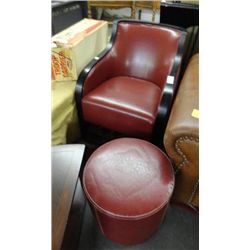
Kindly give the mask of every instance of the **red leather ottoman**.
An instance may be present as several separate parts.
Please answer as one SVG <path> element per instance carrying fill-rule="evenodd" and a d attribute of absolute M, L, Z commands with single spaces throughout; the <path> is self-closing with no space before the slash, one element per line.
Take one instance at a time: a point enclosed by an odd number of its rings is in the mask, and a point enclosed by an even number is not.
<path fill-rule="evenodd" d="M 102 232 L 109 239 L 122 244 L 134 244 L 139 243 L 151 237 L 160 225 L 164 217 L 174 186 L 174 172 L 171 164 L 168 158 L 160 149 L 148 142 L 143 140 L 131 138 L 124 138 L 114 140 L 103 145 L 96 150 L 91 156 L 87 162 L 83 174 L 83 187 L 93 213 Z"/>

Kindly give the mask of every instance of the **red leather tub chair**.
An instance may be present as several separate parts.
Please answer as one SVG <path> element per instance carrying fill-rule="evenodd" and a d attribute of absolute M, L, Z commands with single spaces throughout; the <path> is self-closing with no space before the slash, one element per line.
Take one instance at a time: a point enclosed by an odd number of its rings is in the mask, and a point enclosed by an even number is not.
<path fill-rule="evenodd" d="M 76 100 L 79 118 L 81 125 L 85 123 L 94 124 L 125 135 L 150 139 L 153 133 L 159 134 L 162 139 L 166 122 L 166 116 L 168 116 L 175 91 L 178 84 L 178 79 L 186 38 L 186 32 L 184 29 L 168 25 L 142 22 L 131 20 L 121 20 L 114 23 L 111 40 L 107 48 L 98 56 L 93 59 L 81 73 L 77 81 L 76 94 Z"/>

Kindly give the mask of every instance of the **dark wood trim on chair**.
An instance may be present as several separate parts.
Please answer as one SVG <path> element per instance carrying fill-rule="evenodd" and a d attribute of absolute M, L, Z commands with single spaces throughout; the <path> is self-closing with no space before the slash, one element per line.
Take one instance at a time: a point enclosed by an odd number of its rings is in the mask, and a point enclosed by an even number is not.
<path fill-rule="evenodd" d="M 178 88 L 179 83 L 182 76 L 182 73 L 180 68 L 181 66 L 183 56 L 185 52 L 185 51 L 187 32 L 183 32 L 181 36 L 180 41 L 174 61 L 174 62 L 170 75 L 174 77 L 174 83 L 170 84 L 166 82 L 164 88 L 156 119 L 154 129 L 152 136 L 153 140 L 152 140 L 155 144 L 163 146 L 163 137 L 164 133 L 170 113 L 171 108 L 174 98 L 174 93 L 176 93 L 175 89 Z"/>
<path fill-rule="evenodd" d="M 106 48 L 93 59 L 88 63 L 86 67 L 82 70 L 77 80 L 75 92 L 76 107 L 77 109 L 78 117 L 82 135 L 83 137 L 84 129 L 84 119 L 82 115 L 82 110 L 81 101 L 84 89 L 84 83 L 88 75 L 94 66 L 103 59 L 106 55 L 112 48 L 115 40 L 117 28 L 117 24 L 112 26 L 112 33 L 111 38 Z"/>
<path fill-rule="evenodd" d="M 173 99 L 173 95 L 174 91 L 178 84 L 177 81 L 177 77 L 179 73 L 179 69 L 184 51 L 187 32 L 184 28 L 179 27 L 171 25 L 161 23 L 145 22 L 134 20 L 123 20 L 125 19 L 113 22 L 112 33 L 110 41 L 105 50 L 103 51 L 97 56 L 83 69 L 78 78 L 75 91 L 76 104 L 82 135 L 83 136 L 85 123 L 83 118 L 82 111 L 81 101 L 84 90 L 84 83 L 89 74 L 93 67 L 105 57 L 112 48 L 114 44 L 116 37 L 118 24 L 122 22 L 129 23 L 137 23 L 147 25 L 152 25 L 159 26 L 180 31 L 182 32 L 181 38 L 174 61 L 173 67 L 171 71 L 171 76 L 174 76 L 174 84 L 165 84 L 164 91 L 163 95 L 161 99 L 159 108 L 153 133 L 153 137 L 155 137 L 154 144 L 162 144 L 164 129 L 166 124 L 170 109 Z"/>

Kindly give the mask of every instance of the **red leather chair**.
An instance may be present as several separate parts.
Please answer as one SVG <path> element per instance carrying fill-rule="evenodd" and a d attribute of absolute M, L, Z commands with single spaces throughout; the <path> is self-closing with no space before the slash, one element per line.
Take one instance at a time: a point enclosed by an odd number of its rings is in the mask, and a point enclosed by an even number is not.
<path fill-rule="evenodd" d="M 76 100 L 79 118 L 81 124 L 88 123 L 93 124 L 119 132 L 125 135 L 150 139 L 153 133 L 160 134 L 162 139 L 170 109 L 177 86 L 187 33 L 184 29 L 168 25 L 143 22 L 131 20 L 119 20 L 114 23 L 111 40 L 107 48 L 99 56 L 94 58 L 81 73 L 77 81 L 76 94 Z"/>

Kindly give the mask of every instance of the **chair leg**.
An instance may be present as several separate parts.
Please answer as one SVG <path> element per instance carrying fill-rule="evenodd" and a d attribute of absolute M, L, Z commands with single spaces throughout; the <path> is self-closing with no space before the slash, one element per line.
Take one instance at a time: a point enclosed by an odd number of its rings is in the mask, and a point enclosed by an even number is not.
<path fill-rule="evenodd" d="M 141 16 L 142 10 L 139 10 L 139 12 L 138 19 L 141 20 Z"/>
<path fill-rule="evenodd" d="M 135 2 L 134 0 L 131 8 L 131 18 L 134 19 L 135 19 Z"/>
<path fill-rule="evenodd" d="M 88 18 L 92 19 L 90 18 L 92 18 L 91 5 L 88 0 Z"/>
<path fill-rule="evenodd" d="M 155 19 L 156 9 L 153 9 L 152 20 L 152 22 L 155 22 Z"/>

